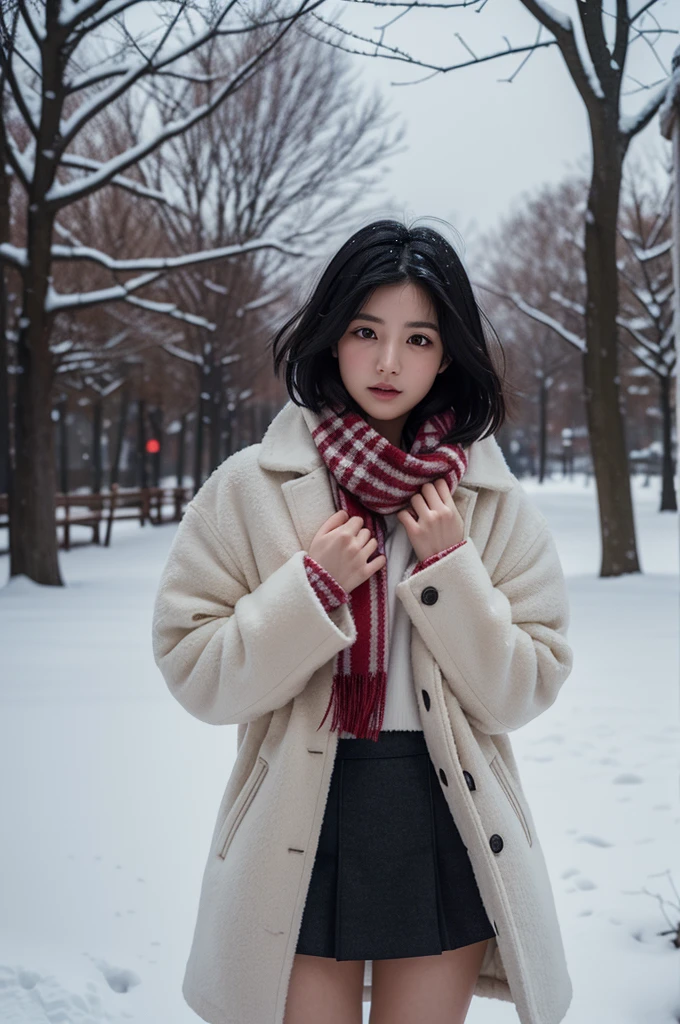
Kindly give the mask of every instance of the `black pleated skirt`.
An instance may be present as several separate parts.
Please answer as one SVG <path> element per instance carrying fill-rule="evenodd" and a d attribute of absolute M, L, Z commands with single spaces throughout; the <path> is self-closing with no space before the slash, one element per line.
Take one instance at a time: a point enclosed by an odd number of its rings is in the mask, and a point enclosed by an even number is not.
<path fill-rule="evenodd" d="M 340 738 L 297 945 L 296 952 L 344 960 L 372 960 L 433 955 L 493 937 L 496 933 L 484 908 L 466 848 L 449 810 L 422 731 L 384 731 L 377 742 L 367 739 Z"/>

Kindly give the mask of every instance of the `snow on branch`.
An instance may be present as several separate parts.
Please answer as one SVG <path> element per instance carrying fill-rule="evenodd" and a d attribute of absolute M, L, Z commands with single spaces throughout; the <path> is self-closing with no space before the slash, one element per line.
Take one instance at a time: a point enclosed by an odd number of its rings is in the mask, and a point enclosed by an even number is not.
<path fill-rule="evenodd" d="M 674 79 L 667 80 L 653 93 L 648 101 L 636 115 L 622 115 L 619 121 L 619 130 L 624 139 L 629 140 L 641 131 L 652 119 L 662 105 Z"/>
<path fill-rule="evenodd" d="M 573 28 L 571 18 L 567 15 L 555 8 L 544 0 L 523 0 L 525 6 L 544 26 L 557 35 L 560 31 L 566 33 L 573 33 Z"/>
<path fill-rule="evenodd" d="M 502 291 L 479 282 L 475 282 L 475 286 L 492 293 L 512 303 L 518 309 L 534 320 L 552 329 L 556 334 L 581 353 L 586 352 L 586 340 L 570 331 L 554 318 L 526 302 L 519 293 Z"/>
<path fill-rule="evenodd" d="M 28 267 L 28 259 L 27 250 L 16 246 L 10 243 L 2 243 L 0 246 L 0 263 L 4 263 L 21 271 Z"/>
<path fill-rule="evenodd" d="M 126 300 L 132 292 L 154 281 L 159 277 L 159 273 L 149 273 L 124 284 L 87 292 L 63 294 L 56 291 L 50 283 L 48 287 L 45 303 L 45 311 L 51 313 L 73 309 L 82 309 L 113 301 Z"/>
<path fill-rule="evenodd" d="M 262 249 L 274 249 L 288 256 L 302 256 L 307 255 L 302 251 L 291 248 L 278 239 L 255 239 L 239 245 L 232 245 L 171 257 L 143 257 L 132 259 L 115 259 L 97 249 L 83 245 L 69 246 L 57 244 L 53 245 L 51 251 L 54 260 L 88 260 L 99 264 L 112 271 L 161 271 L 189 267 L 196 264 L 238 256 Z M 8 247 L 0 245 L 0 251 Z"/>
<path fill-rule="evenodd" d="M 201 354 L 191 353 L 174 345 L 167 343 L 163 343 L 161 347 L 170 354 L 180 359 L 195 365 L 202 365 L 203 360 Z"/>
<path fill-rule="evenodd" d="M 261 309 L 273 302 L 275 302 L 283 297 L 282 293 L 277 293 L 273 292 L 256 298 L 244 304 L 237 309 L 236 313 L 236 317 L 242 317 L 246 312 Z"/>
<path fill-rule="evenodd" d="M 107 183 L 117 186 L 142 198 L 147 198 L 160 201 L 172 208 L 181 211 L 164 192 L 144 185 L 140 182 L 126 176 L 116 175 Z M 62 166 L 83 170 L 98 170 L 102 168 L 102 162 L 76 154 L 64 154 L 60 162 Z"/>
<path fill-rule="evenodd" d="M 584 53 L 578 43 L 571 19 L 544 0 L 520 0 L 524 7 L 546 28 L 555 36 L 572 78 L 584 101 L 589 101 L 594 97 L 604 100 L 605 94 L 589 53 Z"/>
<path fill-rule="evenodd" d="M 85 196 L 156 149 L 164 142 L 183 133 L 218 108 L 226 96 L 245 84 L 256 71 L 258 65 L 302 15 L 320 5 L 325 0 L 303 0 L 298 11 L 278 19 L 285 27 L 240 67 L 209 101 L 194 108 L 188 115 L 169 122 L 144 142 L 139 143 L 113 158 L 86 179 L 66 184 L 55 182 L 45 197 L 53 207 L 60 207 Z M 227 30 L 220 30 L 219 25 L 226 16 L 233 2 L 229 1 L 214 25 L 209 25 L 203 33 L 198 33 L 179 46 L 165 58 L 145 59 L 126 68 L 119 79 L 83 102 L 60 128 L 60 145 L 63 150 L 92 118 L 109 106 L 141 78 L 157 74 L 165 67 L 208 42 L 216 35 L 225 34 Z"/>
<path fill-rule="evenodd" d="M 625 229 L 621 229 L 620 233 L 630 244 L 636 258 L 640 262 L 648 261 L 656 258 L 671 251 L 673 242 L 671 237 L 670 237 L 657 245 L 649 248 L 641 248 L 635 244 L 638 240 L 638 235 Z"/>
<path fill-rule="evenodd" d="M 173 303 L 166 303 L 142 299 L 136 296 L 131 295 L 126 297 L 125 301 L 132 305 L 154 312 L 162 313 L 171 317 L 212 331 L 216 330 L 216 324 L 203 317 L 182 311 Z"/>

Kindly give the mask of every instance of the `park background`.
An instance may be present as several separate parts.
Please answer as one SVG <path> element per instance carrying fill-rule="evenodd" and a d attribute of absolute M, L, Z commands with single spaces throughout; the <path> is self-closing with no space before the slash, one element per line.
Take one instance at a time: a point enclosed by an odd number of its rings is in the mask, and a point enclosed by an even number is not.
<path fill-rule="evenodd" d="M 446 234 L 465 262 L 478 299 L 502 342 L 512 394 L 511 415 L 497 436 L 510 466 L 551 523 L 569 585 L 575 668 L 553 708 L 511 738 L 552 877 L 575 992 L 566 1024 L 665 1024 L 680 1021 L 678 740 L 677 297 L 680 10 L 672 0 L 624 4 L 511 0 L 434 6 L 313 2 L 234 5 L 221 27 L 248 24 L 247 33 L 217 35 L 227 4 L 41 0 L 3 5 L 0 26 L 3 113 L 0 170 L 0 665 L 3 842 L 0 850 L 0 1020 L 32 1024 L 129 1020 L 168 1024 L 196 1020 L 180 993 L 209 836 L 235 753 L 236 728 L 210 729 L 174 703 L 152 659 L 149 628 L 156 584 L 185 505 L 217 465 L 245 445 L 257 443 L 288 395 L 272 371 L 270 336 L 308 292 L 328 258 L 352 231 L 378 216 L 429 224 Z M 475 998 L 468 1019 L 474 1024 L 515 1021 L 512 1006 Z M 60 78 L 54 54 L 69 55 Z"/>

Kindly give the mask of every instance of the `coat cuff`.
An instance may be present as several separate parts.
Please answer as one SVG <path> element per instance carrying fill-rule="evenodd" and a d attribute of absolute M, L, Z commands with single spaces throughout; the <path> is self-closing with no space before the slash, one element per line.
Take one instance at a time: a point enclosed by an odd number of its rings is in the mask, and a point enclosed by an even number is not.
<path fill-rule="evenodd" d="M 304 559 L 304 565 L 309 581 L 327 613 L 348 601 L 349 594 L 325 568 L 305 552 Z"/>
<path fill-rule="evenodd" d="M 432 555 L 425 559 L 417 562 L 409 576 L 411 576 L 433 564 L 467 542 L 467 538 L 437 553 Z"/>

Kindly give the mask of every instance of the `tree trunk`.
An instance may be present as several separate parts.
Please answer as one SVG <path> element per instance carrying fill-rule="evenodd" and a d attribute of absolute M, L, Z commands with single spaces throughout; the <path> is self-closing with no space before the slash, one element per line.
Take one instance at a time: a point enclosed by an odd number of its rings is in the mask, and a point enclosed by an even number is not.
<path fill-rule="evenodd" d="M 119 478 L 121 456 L 126 430 L 129 405 L 130 391 L 129 383 L 126 382 L 123 386 L 121 393 L 117 434 L 114 455 L 111 463 L 110 476 L 110 486 L 118 482 Z"/>
<path fill-rule="evenodd" d="M 92 454 L 92 466 L 93 470 L 92 487 L 93 493 L 100 493 L 101 491 L 103 474 L 102 469 L 102 433 L 103 401 L 101 397 L 98 397 L 93 404 L 93 431 Z"/>
<path fill-rule="evenodd" d="M 58 411 L 59 415 L 58 426 L 59 448 L 59 484 L 61 493 L 66 494 L 69 492 L 69 485 L 68 474 L 69 470 L 68 461 L 68 426 L 67 422 L 68 408 L 68 402 L 66 397 L 63 397 L 58 404 Z"/>
<path fill-rule="evenodd" d="M 0 415 L 0 494 L 9 494 L 11 468 L 10 459 L 10 447 L 9 414 L 10 406 L 8 360 L 8 341 L 6 331 L 6 285 L 4 268 L 0 266 Z"/>
<path fill-rule="evenodd" d="M 660 407 L 662 415 L 662 486 L 660 511 L 677 511 L 677 497 L 675 489 L 674 476 L 675 469 L 672 448 L 672 417 L 670 395 L 672 376 L 661 376 L 659 380 L 660 390 Z"/>
<path fill-rule="evenodd" d="M 618 275 L 616 260 L 616 234 L 623 156 L 617 125 L 607 123 L 608 112 L 605 108 L 600 126 L 593 126 L 593 172 L 590 185 L 585 223 L 586 309 L 586 349 L 583 358 L 584 396 L 594 474 L 596 479 L 602 550 L 600 575 L 605 577 L 640 571 L 637 552 L 627 448 L 620 402 L 617 331 Z"/>
<path fill-rule="evenodd" d="M 143 489 L 148 486 L 146 454 L 146 447 L 145 400 L 140 398 L 138 402 L 137 433 L 137 463 L 136 467 L 137 485 Z"/>
<path fill-rule="evenodd" d="M 161 471 L 161 462 L 163 451 L 163 409 L 159 407 L 149 411 L 149 420 L 151 425 L 154 438 L 158 441 L 159 447 L 158 451 L 152 454 L 151 459 L 153 486 L 157 488 L 160 487 Z"/>
<path fill-rule="evenodd" d="M 210 434 L 210 468 L 213 472 L 220 463 L 221 433 L 222 420 L 221 413 L 221 409 L 224 398 L 221 386 L 218 381 L 214 378 L 214 389 L 212 390 L 210 407 L 211 411 Z"/>
<path fill-rule="evenodd" d="M 36 279 L 38 275 L 28 271 L 24 292 L 22 318 L 27 325 L 20 327 L 17 347 L 18 371 L 16 386 L 15 431 L 16 459 L 15 487 L 10 499 L 10 517 L 13 522 L 10 576 L 24 574 L 37 583 L 54 586 L 64 586 L 59 567 L 55 511 L 56 476 L 53 423 L 51 413 L 52 367 L 49 346 L 49 327 L 44 312 L 44 288 L 39 288 Z M 51 237 L 51 227 L 45 241 Z"/>
<path fill-rule="evenodd" d="M 204 420 L 206 405 L 204 367 L 201 367 L 201 372 L 195 430 L 193 481 L 193 490 L 195 496 L 202 484 L 203 451 L 204 443 Z"/>
<path fill-rule="evenodd" d="M 0 494 L 9 494 L 11 473 L 10 434 L 10 402 L 8 365 L 9 361 L 9 341 L 7 335 L 7 271 L 3 263 L 0 267 Z M 0 243 L 10 243 L 10 179 L 7 173 L 4 154 L 0 146 Z"/>
<path fill-rule="evenodd" d="M 539 385 L 539 412 L 538 451 L 538 482 L 543 483 L 545 477 L 546 465 L 547 425 L 547 402 L 548 392 L 545 375 L 540 376 Z"/>
<path fill-rule="evenodd" d="M 181 416 L 181 425 L 177 440 L 176 465 L 176 473 L 177 487 L 182 487 L 185 469 L 185 455 L 186 433 L 187 415 L 186 413 Z"/>

